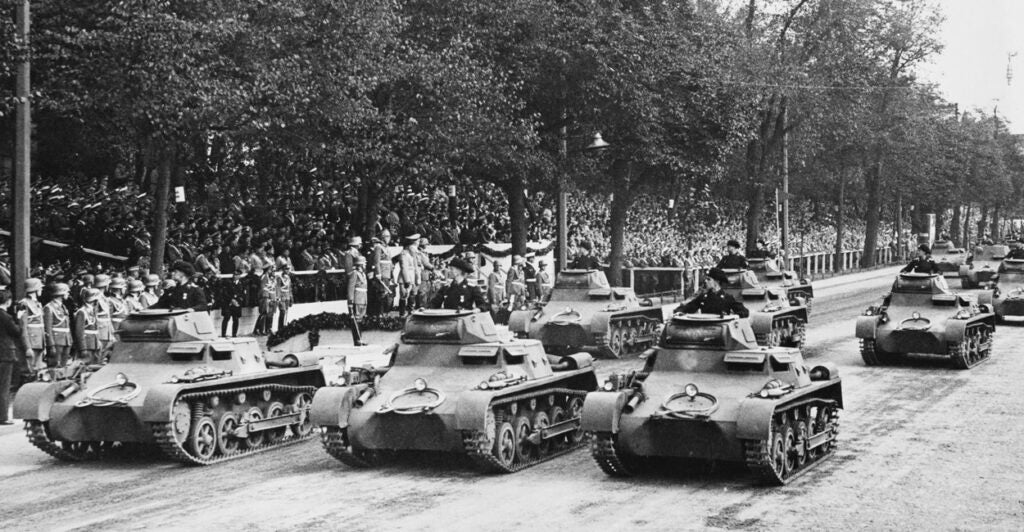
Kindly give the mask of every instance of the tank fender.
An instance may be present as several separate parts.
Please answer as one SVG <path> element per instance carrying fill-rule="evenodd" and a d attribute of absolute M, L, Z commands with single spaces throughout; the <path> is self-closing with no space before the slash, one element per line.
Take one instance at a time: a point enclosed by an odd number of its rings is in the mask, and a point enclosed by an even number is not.
<path fill-rule="evenodd" d="M 861 316 L 857 318 L 856 327 L 856 337 L 864 339 L 874 339 L 876 336 L 876 332 L 880 316 Z"/>
<path fill-rule="evenodd" d="M 18 391 L 13 402 L 13 417 L 17 419 L 46 421 L 50 419 L 50 411 L 60 389 L 60 383 L 44 383 L 38 382 L 24 384 Z"/>
<path fill-rule="evenodd" d="M 517 311 L 513 311 L 510 315 L 508 323 L 508 327 L 511 332 L 519 333 L 520 332 L 525 333 L 529 331 L 529 324 L 533 315 L 537 312 L 526 310 L 527 311 L 521 310 Z"/>
<path fill-rule="evenodd" d="M 993 301 L 993 291 L 985 291 L 978 294 L 977 298 L 977 303 L 980 305 L 992 305 Z"/>
<path fill-rule="evenodd" d="M 833 361 L 825 361 L 812 365 L 809 372 L 812 380 L 823 380 L 821 381 L 836 379 L 839 377 L 839 372 L 838 367 Z"/>
<path fill-rule="evenodd" d="M 563 361 L 568 361 L 571 369 L 583 369 L 593 367 L 593 357 L 589 353 L 583 352 L 579 352 L 563 357 Z"/>
<path fill-rule="evenodd" d="M 776 402 L 771 400 L 754 397 L 749 397 L 739 402 L 739 413 L 736 426 L 738 439 L 763 440 L 768 438 L 770 433 L 772 417 L 775 410 Z"/>
<path fill-rule="evenodd" d="M 959 277 L 967 277 L 969 276 L 970 268 L 969 266 L 965 264 L 961 264 L 959 267 L 958 273 Z"/>
<path fill-rule="evenodd" d="M 612 393 L 606 392 L 589 392 L 585 399 L 582 414 L 582 427 L 583 431 L 618 433 L 621 415 L 629 395 L 625 392 Z"/>
<path fill-rule="evenodd" d="M 344 428 L 348 427 L 348 418 L 355 402 L 364 389 L 369 388 L 368 384 L 339 387 L 325 387 L 318 389 L 314 396 L 310 411 L 310 420 L 317 425 Z"/>
<path fill-rule="evenodd" d="M 758 312 L 751 312 L 749 318 L 750 324 L 752 329 L 755 334 L 767 334 L 771 332 L 773 318 L 773 314 Z"/>
<path fill-rule="evenodd" d="M 609 324 L 613 314 L 606 312 L 599 312 L 590 317 L 590 327 L 593 334 L 607 334 L 609 330 Z"/>
<path fill-rule="evenodd" d="M 479 430 L 486 427 L 487 417 L 489 413 L 494 394 L 480 390 L 472 390 L 459 395 L 455 410 L 456 418 L 456 429 L 461 430 Z"/>
<path fill-rule="evenodd" d="M 157 385 L 147 391 L 145 397 L 140 415 L 140 420 L 144 422 L 166 422 L 172 419 L 171 414 L 175 399 L 179 394 L 182 387 L 176 384 L 164 384 Z"/>
<path fill-rule="evenodd" d="M 964 339 L 966 328 L 969 324 L 969 320 L 947 320 L 944 327 L 943 336 L 947 343 L 959 343 Z"/>

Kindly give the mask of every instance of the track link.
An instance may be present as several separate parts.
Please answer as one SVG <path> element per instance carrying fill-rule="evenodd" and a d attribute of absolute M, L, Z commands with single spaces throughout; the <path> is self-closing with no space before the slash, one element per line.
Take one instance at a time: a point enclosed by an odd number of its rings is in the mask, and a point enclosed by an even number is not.
<path fill-rule="evenodd" d="M 591 456 L 603 472 L 612 477 L 629 477 L 640 472 L 641 466 L 639 457 L 630 457 L 619 452 L 616 447 L 615 436 L 610 433 L 600 433 L 593 436 L 591 443 Z"/>
<path fill-rule="evenodd" d="M 79 442 L 59 444 L 50 438 L 47 423 L 39 420 L 26 420 L 24 428 L 29 441 L 37 448 L 59 460 L 73 462 L 79 462 L 99 459 L 101 449 L 100 442 Z"/>
<path fill-rule="evenodd" d="M 992 332 L 987 324 L 979 324 L 966 331 L 965 337 L 961 342 L 948 344 L 948 354 L 953 367 L 957 369 L 970 369 L 988 360 L 991 354 Z"/>
<path fill-rule="evenodd" d="M 807 456 L 805 463 L 790 471 L 781 471 L 775 462 L 772 451 L 773 442 L 777 431 L 784 430 L 789 411 L 805 404 L 794 405 L 773 415 L 772 430 L 767 439 L 763 440 L 744 440 L 744 446 L 746 465 L 759 479 L 767 484 L 776 485 L 784 485 L 801 476 L 834 454 L 839 427 L 839 419 L 838 409 L 834 403 L 822 401 L 815 404 L 820 408 L 827 408 L 825 427 L 818 427 L 814 434 L 825 432 L 830 433 L 828 442 L 816 449 L 814 454 Z"/>
<path fill-rule="evenodd" d="M 196 456 L 183 446 L 174 435 L 174 421 L 149 423 L 155 443 L 166 457 L 189 465 L 208 465 L 239 458 L 304 441 L 313 435 L 312 431 L 305 435 L 297 435 L 288 430 L 289 435 L 271 443 L 264 443 L 255 447 L 242 448 L 230 455 L 219 455 L 206 459 Z M 228 389 L 215 389 L 182 394 L 175 400 L 188 402 L 192 408 L 193 421 L 204 414 L 202 406 L 195 409 L 196 401 L 220 395 L 244 393 L 249 394 L 267 391 L 292 394 L 307 393 L 312 395 L 317 387 L 276 384 L 261 384 Z"/>

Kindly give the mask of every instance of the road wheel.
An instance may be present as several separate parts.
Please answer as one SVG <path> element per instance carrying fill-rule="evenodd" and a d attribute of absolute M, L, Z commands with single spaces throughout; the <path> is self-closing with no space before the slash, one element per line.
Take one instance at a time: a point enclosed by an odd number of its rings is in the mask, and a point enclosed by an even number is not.
<path fill-rule="evenodd" d="M 265 434 L 262 432 L 249 432 L 245 440 L 245 444 L 247 448 L 255 448 L 263 445 L 265 438 Z M 265 418 L 259 408 L 254 406 L 248 410 L 241 420 L 242 424 L 259 421 Z"/>
<path fill-rule="evenodd" d="M 550 411 L 549 418 L 552 425 L 560 423 L 566 419 L 564 409 L 559 406 L 553 406 Z M 567 437 L 563 435 L 552 440 L 552 445 L 555 451 L 564 448 L 567 444 Z"/>
<path fill-rule="evenodd" d="M 305 437 L 312 433 L 315 428 L 309 414 L 312 402 L 312 396 L 308 393 L 303 392 L 296 395 L 293 399 L 292 404 L 293 412 L 300 412 L 300 422 L 295 424 L 289 426 L 297 437 Z"/>
<path fill-rule="evenodd" d="M 548 414 L 542 411 L 535 412 L 532 422 L 532 426 L 534 430 L 541 431 L 551 425 L 550 424 Z M 538 448 L 539 453 L 541 457 L 550 454 L 552 447 L 552 439 L 542 439 Z"/>
<path fill-rule="evenodd" d="M 281 427 L 272 430 L 266 431 L 266 437 L 267 443 L 271 444 L 276 443 L 284 439 L 288 431 L 287 427 Z M 267 418 L 274 418 L 285 414 L 285 408 L 283 404 L 275 401 L 268 406 L 266 414 Z"/>
<path fill-rule="evenodd" d="M 569 400 L 567 408 L 567 419 L 575 419 L 580 420 L 582 415 L 583 403 L 583 398 L 575 396 Z M 575 431 L 568 433 L 568 443 L 573 446 L 577 445 L 583 440 L 584 432 L 581 425 L 581 427 Z"/>
<path fill-rule="evenodd" d="M 212 458 L 216 452 L 218 447 L 218 440 L 217 429 L 212 419 L 208 416 L 203 416 L 197 422 L 193 423 L 192 430 L 189 437 L 189 442 L 193 455 L 201 460 L 208 460 Z"/>
<path fill-rule="evenodd" d="M 222 455 L 227 456 L 235 454 L 240 449 L 240 441 L 233 434 L 234 430 L 238 428 L 238 417 L 232 412 L 225 412 L 219 419 L 217 434 L 218 434 L 217 447 Z"/>
<path fill-rule="evenodd" d="M 522 415 L 515 417 L 513 424 L 516 442 L 515 449 L 515 459 L 520 464 L 529 462 L 534 458 L 535 448 L 529 440 L 531 432 L 531 426 L 528 418 Z"/>
<path fill-rule="evenodd" d="M 516 452 L 516 443 L 515 432 L 511 423 L 505 421 L 498 425 L 496 429 L 496 436 L 492 453 L 502 466 L 508 469 L 512 468 L 515 460 Z"/>

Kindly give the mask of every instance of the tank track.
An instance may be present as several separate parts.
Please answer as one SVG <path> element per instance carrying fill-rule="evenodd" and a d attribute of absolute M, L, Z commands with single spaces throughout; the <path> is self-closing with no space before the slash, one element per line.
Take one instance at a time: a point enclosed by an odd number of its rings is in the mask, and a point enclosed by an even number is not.
<path fill-rule="evenodd" d="M 611 477 L 627 477 L 639 473 L 642 468 L 641 457 L 629 456 L 619 452 L 617 448 L 614 435 L 610 433 L 594 434 L 591 444 L 591 455 L 601 470 Z"/>
<path fill-rule="evenodd" d="M 549 446 L 550 450 L 544 454 L 538 453 L 529 460 L 521 461 L 517 460 L 509 466 L 503 463 L 495 454 L 495 439 L 487 435 L 484 430 L 465 430 L 463 434 L 463 445 L 466 453 L 477 469 L 483 472 L 505 474 L 521 470 L 566 454 L 586 445 L 586 437 L 581 438 L 577 443 L 568 443 L 562 447 Z M 500 407 L 522 401 L 551 395 L 564 396 L 566 407 L 574 396 L 582 401 L 588 393 L 584 390 L 564 388 L 538 390 L 501 398 L 490 405 L 495 417 L 495 427 L 500 427 L 509 417 Z"/>
<path fill-rule="evenodd" d="M 605 358 L 612 358 L 617 359 L 641 353 L 656 342 L 661 325 L 656 320 L 650 319 L 645 316 L 633 316 L 614 319 L 609 323 L 609 332 L 594 335 L 595 344 L 600 355 Z M 629 342 L 627 324 L 632 321 L 637 321 L 636 327 L 641 330 L 645 322 L 650 331 L 648 335 L 653 339 L 642 341 Z M 617 350 L 611 343 L 617 331 L 619 333 L 621 346 Z"/>
<path fill-rule="evenodd" d="M 346 428 L 334 427 L 324 427 L 321 437 L 321 441 L 326 452 L 331 456 L 352 468 L 365 469 L 381 465 L 384 461 L 382 455 L 373 451 L 350 449 Z"/>
<path fill-rule="evenodd" d="M 790 405 L 784 410 L 778 411 L 773 414 L 771 431 L 766 440 L 744 440 L 745 461 L 748 468 L 764 483 L 774 485 L 784 485 L 801 476 L 834 454 L 839 428 L 839 416 L 838 409 L 834 402 L 821 399 L 817 399 L 809 402 L 802 402 Z M 803 464 L 790 471 L 780 471 L 774 462 L 771 450 L 773 440 L 777 432 L 786 428 L 793 421 L 789 413 L 799 408 L 805 411 L 810 405 L 828 409 L 825 413 L 824 426 L 816 426 L 815 419 L 805 418 L 810 424 L 810 431 L 817 434 L 827 431 L 831 433 L 828 442 L 810 453 Z M 802 443 L 797 441 L 797 446 Z"/>
<path fill-rule="evenodd" d="M 985 323 L 978 323 L 967 330 L 964 338 L 960 343 L 948 343 L 948 355 L 955 369 L 970 369 L 988 360 L 991 354 L 992 332 L 991 326 Z"/>
<path fill-rule="evenodd" d="M 246 448 L 240 448 L 231 455 L 220 455 L 207 459 L 196 456 L 183 446 L 174 435 L 174 421 L 149 423 L 155 442 L 166 457 L 190 465 L 208 465 L 247 456 L 268 450 L 300 442 L 313 436 L 313 431 L 306 435 L 286 435 L 277 441 Z M 186 393 L 178 396 L 176 400 L 190 402 L 193 422 L 205 415 L 205 408 L 202 404 L 196 405 L 193 401 L 226 394 L 255 393 L 267 390 L 274 392 L 297 394 L 302 393 L 314 394 L 317 388 L 313 386 L 301 386 L 277 384 L 260 384 L 226 389 L 215 389 Z"/>
<path fill-rule="evenodd" d="M 865 338 L 861 340 L 860 350 L 862 358 L 867 366 L 873 366 L 894 364 L 897 360 L 897 354 L 883 351 L 878 348 L 874 339 Z"/>
<path fill-rule="evenodd" d="M 51 439 L 47 423 L 39 420 L 26 420 L 24 428 L 29 441 L 36 447 L 46 453 L 62 461 L 79 462 L 99 459 L 102 452 L 102 444 L 98 442 L 67 442 L 63 445 Z"/>

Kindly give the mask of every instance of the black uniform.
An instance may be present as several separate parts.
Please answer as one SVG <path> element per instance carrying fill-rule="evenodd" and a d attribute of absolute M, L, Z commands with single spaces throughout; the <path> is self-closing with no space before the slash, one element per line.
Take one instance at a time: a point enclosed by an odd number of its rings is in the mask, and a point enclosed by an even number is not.
<path fill-rule="evenodd" d="M 925 273 L 929 274 L 940 273 L 939 269 L 935 262 L 929 257 L 923 258 L 915 258 L 906 266 L 901 271 L 901 273 Z"/>
<path fill-rule="evenodd" d="M 167 290 L 156 304 L 151 308 L 166 309 L 192 309 L 196 311 L 203 311 L 207 310 L 207 301 L 203 289 L 190 282 L 186 285 L 176 286 Z"/>
<path fill-rule="evenodd" d="M 598 261 L 593 255 L 581 255 L 574 260 L 572 264 L 572 269 L 589 270 L 596 270 L 601 268 Z"/>
<path fill-rule="evenodd" d="M 481 289 L 474 284 L 470 284 L 467 278 L 457 283 L 453 281 L 446 286 L 441 288 L 434 296 L 430 302 L 430 308 L 439 309 L 451 309 L 455 310 L 476 308 L 482 311 L 489 311 L 489 306 Z"/>
<path fill-rule="evenodd" d="M 1018 260 L 1020 259 L 1024 259 L 1024 248 L 1012 248 L 1005 258 L 1010 259 Z"/>
<path fill-rule="evenodd" d="M 748 256 L 753 259 L 772 259 L 776 258 L 776 254 L 766 249 L 755 249 L 750 252 Z"/>
<path fill-rule="evenodd" d="M 738 253 L 734 254 L 726 254 L 721 258 L 716 267 L 720 269 L 727 269 L 740 270 L 749 268 L 748 267 L 747 259 L 741 254 Z"/>
<path fill-rule="evenodd" d="M 688 302 L 677 307 L 674 312 L 691 314 L 693 313 L 716 314 L 735 314 L 740 317 L 749 317 L 749 310 L 740 302 L 735 300 L 732 296 L 722 291 L 711 292 L 709 291 L 704 291 L 696 297 Z"/>

